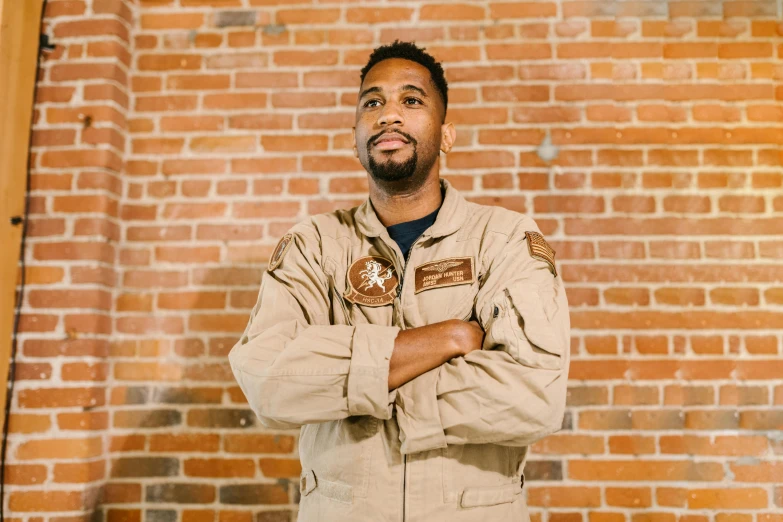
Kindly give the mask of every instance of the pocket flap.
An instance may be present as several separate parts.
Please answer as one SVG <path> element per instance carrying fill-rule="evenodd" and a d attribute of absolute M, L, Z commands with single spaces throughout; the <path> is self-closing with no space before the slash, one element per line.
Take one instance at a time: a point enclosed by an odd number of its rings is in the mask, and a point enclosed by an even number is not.
<path fill-rule="evenodd" d="M 516 495 L 521 494 L 522 490 L 520 482 L 516 482 L 506 485 L 494 487 L 472 488 L 466 488 L 462 493 L 460 505 L 466 508 L 482 506 L 489 506 L 513 502 Z"/>
<path fill-rule="evenodd" d="M 529 288 L 522 289 L 518 287 L 512 287 L 507 290 L 514 307 L 522 318 L 524 334 L 530 342 L 538 348 L 555 355 L 562 356 L 566 349 L 562 337 L 548 318 L 543 308 L 542 298 L 538 292 Z"/>

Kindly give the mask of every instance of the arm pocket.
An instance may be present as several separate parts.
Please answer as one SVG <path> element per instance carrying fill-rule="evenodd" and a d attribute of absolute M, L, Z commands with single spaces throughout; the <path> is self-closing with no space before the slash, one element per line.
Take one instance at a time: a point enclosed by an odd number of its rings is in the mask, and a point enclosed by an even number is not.
<path fill-rule="evenodd" d="M 562 368 L 566 347 L 557 326 L 550 321 L 545 312 L 546 304 L 536 287 L 515 285 L 510 288 L 505 289 L 501 316 L 493 321 L 491 331 L 495 342 L 505 345 L 505 349 L 516 361 L 525 366 L 544 369 L 557 370 Z"/>

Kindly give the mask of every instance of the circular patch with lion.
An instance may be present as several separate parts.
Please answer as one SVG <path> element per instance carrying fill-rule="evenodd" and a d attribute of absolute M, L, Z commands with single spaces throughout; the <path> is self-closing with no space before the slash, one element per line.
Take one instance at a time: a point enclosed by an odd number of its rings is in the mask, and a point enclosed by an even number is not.
<path fill-rule="evenodd" d="M 367 256 L 354 261 L 349 268 L 347 276 L 349 286 L 344 297 L 352 303 L 372 307 L 383 306 L 392 303 L 397 294 L 397 288 L 399 281 L 396 271 L 392 262 L 385 258 L 377 256 Z"/>

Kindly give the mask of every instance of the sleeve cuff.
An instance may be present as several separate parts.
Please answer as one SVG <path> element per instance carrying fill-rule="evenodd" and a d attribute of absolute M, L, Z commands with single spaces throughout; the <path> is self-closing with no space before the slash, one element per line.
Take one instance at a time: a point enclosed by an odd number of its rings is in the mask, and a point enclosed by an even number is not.
<path fill-rule="evenodd" d="M 382 419 L 391 419 L 392 408 L 389 402 L 388 378 L 390 361 L 399 328 L 365 324 L 355 326 L 352 345 L 352 353 L 347 382 L 347 393 L 348 411 L 351 416 L 369 415 Z"/>
<path fill-rule="evenodd" d="M 400 430 L 401 454 L 408 454 L 446 447 L 446 438 L 439 411 L 436 388 L 441 367 L 438 367 L 415 378 L 397 389 L 396 406 L 397 420 Z"/>

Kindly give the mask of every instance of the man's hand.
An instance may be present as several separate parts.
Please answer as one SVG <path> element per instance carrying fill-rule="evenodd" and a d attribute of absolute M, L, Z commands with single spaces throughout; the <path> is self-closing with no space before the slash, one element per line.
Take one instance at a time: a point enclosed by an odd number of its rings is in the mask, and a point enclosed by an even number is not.
<path fill-rule="evenodd" d="M 454 341 L 457 352 L 455 355 L 464 356 L 472 351 L 481 349 L 485 333 L 477 321 L 473 320 L 468 322 L 461 321 L 457 321 L 453 333 L 455 337 Z"/>
<path fill-rule="evenodd" d="M 413 329 L 400 331 L 395 341 L 395 345 L 390 362 L 389 383 L 389 390 L 393 390 L 420 375 L 440 365 L 457 356 L 464 356 L 475 350 L 480 350 L 483 342 L 484 332 L 477 321 L 450 320 Z"/>

